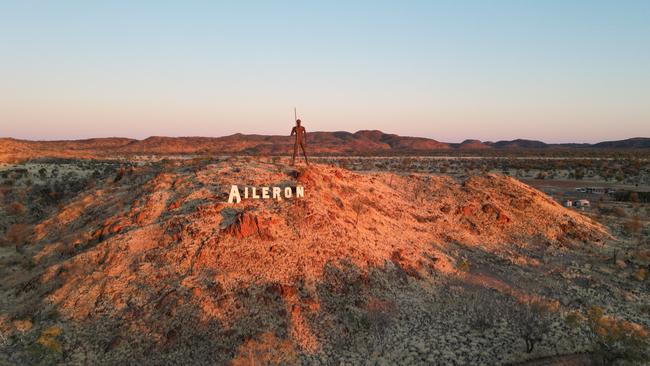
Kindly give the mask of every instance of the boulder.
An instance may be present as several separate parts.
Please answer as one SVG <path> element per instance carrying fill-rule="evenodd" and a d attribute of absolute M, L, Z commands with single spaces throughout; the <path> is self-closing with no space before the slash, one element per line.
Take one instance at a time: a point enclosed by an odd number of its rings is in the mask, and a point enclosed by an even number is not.
<path fill-rule="evenodd" d="M 266 229 L 260 226 L 260 223 L 257 216 L 250 212 L 241 212 L 231 209 L 225 209 L 221 211 L 223 217 L 221 225 L 221 230 L 226 234 L 234 237 L 240 239 L 246 238 L 254 235 L 262 239 L 270 239 L 270 235 Z"/>

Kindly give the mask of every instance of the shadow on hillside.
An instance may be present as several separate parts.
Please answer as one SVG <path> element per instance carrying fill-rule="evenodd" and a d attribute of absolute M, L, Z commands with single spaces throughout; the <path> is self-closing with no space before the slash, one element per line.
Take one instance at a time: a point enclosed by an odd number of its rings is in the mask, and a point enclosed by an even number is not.
<path fill-rule="evenodd" d="M 489 285 L 472 281 L 471 274 L 457 277 L 442 276 L 436 273 L 418 275 L 390 261 L 383 266 L 363 270 L 344 260 L 326 265 L 322 279 L 314 284 L 307 284 L 299 278 L 294 284 L 264 283 L 242 286 L 231 292 L 225 291 L 206 270 L 197 269 L 192 286 L 188 286 L 183 275 L 165 279 L 164 286 L 137 294 L 123 307 L 117 310 L 107 294 L 99 298 L 94 312 L 82 320 L 66 320 L 53 312 L 47 314 L 35 309 L 34 328 L 23 335 L 19 341 L 5 343 L 3 351 L 10 361 L 22 364 L 48 363 L 53 360 L 65 364 L 185 364 L 212 365 L 291 364 L 319 360 L 327 364 L 338 364 L 340 356 L 353 361 L 364 355 L 372 355 L 397 362 L 401 353 L 408 355 L 414 352 L 412 364 L 444 364 L 451 356 L 464 365 L 479 362 L 502 362 L 526 356 L 523 342 L 516 334 L 516 329 L 496 318 L 484 320 L 487 324 L 473 324 L 484 319 L 474 314 L 488 305 L 485 301 L 493 297 L 505 302 L 513 300 L 512 294 L 521 293 L 521 289 L 508 293 L 501 288 L 491 289 Z M 54 323 L 64 330 L 56 340 L 60 346 L 39 343 L 44 328 Z M 40 284 L 51 289 L 41 293 L 41 287 L 25 290 L 37 296 L 43 308 L 48 308 L 47 296 L 58 284 L 54 282 Z M 296 339 L 311 336 L 318 341 L 315 349 L 304 349 Z M 553 349 L 553 345 L 542 343 L 544 356 L 567 350 Z M 151 285 L 143 281 L 135 285 L 144 289 Z M 297 329 L 296 320 L 305 322 Z"/>

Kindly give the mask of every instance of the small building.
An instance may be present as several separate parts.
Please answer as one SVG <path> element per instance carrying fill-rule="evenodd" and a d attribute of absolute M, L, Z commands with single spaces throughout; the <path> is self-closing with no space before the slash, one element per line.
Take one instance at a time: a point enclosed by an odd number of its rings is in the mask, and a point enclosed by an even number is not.
<path fill-rule="evenodd" d="M 573 205 L 575 207 L 590 207 L 590 203 L 588 200 L 584 199 L 574 200 Z"/>

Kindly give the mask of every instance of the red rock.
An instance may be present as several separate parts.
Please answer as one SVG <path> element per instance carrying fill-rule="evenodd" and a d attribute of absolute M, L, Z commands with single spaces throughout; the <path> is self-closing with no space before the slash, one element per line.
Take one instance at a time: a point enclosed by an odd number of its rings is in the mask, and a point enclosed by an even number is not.
<path fill-rule="evenodd" d="M 256 235 L 262 239 L 269 239 L 270 237 L 267 231 L 260 227 L 258 218 L 253 214 L 246 212 L 239 212 L 236 216 L 232 224 L 222 230 L 227 234 L 240 239 Z"/>
<path fill-rule="evenodd" d="M 169 210 L 174 210 L 180 207 L 182 203 L 182 201 L 180 199 L 173 202 L 169 205 Z"/>
<path fill-rule="evenodd" d="M 476 210 L 476 208 L 472 205 L 469 205 L 459 208 L 457 212 L 463 216 L 463 217 L 467 217 L 473 215 Z"/>
<path fill-rule="evenodd" d="M 135 222 L 136 224 L 140 224 L 143 223 L 146 217 L 146 215 L 144 211 L 142 211 L 138 213 L 135 218 Z"/>

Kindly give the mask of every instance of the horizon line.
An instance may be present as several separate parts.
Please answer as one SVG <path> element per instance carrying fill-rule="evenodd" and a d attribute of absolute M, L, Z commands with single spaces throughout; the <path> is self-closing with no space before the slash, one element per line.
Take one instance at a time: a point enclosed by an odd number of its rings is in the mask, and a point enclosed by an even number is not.
<path fill-rule="evenodd" d="M 550 145 L 563 145 L 568 144 L 587 145 L 591 145 L 604 142 L 617 141 L 623 141 L 637 139 L 650 139 L 650 137 L 641 136 L 637 136 L 615 139 L 605 139 L 592 142 L 580 142 L 576 141 L 566 142 L 549 142 L 539 139 L 527 137 L 520 137 L 509 139 L 482 140 L 477 138 L 467 138 L 461 141 L 456 142 L 444 141 L 431 137 L 408 135 L 403 135 L 371 129 L 362 129 L 352 132 L 343 130 L 325 131 L 316 131 L 308 132 L 308 134 L 321 133 L 345 133 L 356 134 L 362 132 L 380 132 L 386 135 L 393 135 L 406 138 L 421 138 L 447 144 L 460 144 L 467 141 L 478 141 L 482 143 L 493 143 L 505 141 L 515 141 L 519 140 L 541 142 Z M 43 139 L 21 138 L 9 136 L 0 136 L 0 139 L 8 139 L 20 141 L 35 142 L 66 142 L 96 140 L 107 139 L 124 139 L 136 141 L 142 141 L 153 138 L 173 138 L 177 139 L 188 138 L 201 138 L 216 139 L 238 135 L 249 136 L 289 137 L 289 135 L 256 133 L 247 133 L 237 132 L 232 134 L 218 135 L 151 135 L 143 138 L 120 136 L 105 136 L 87 137 L 64 139 Z"/>

